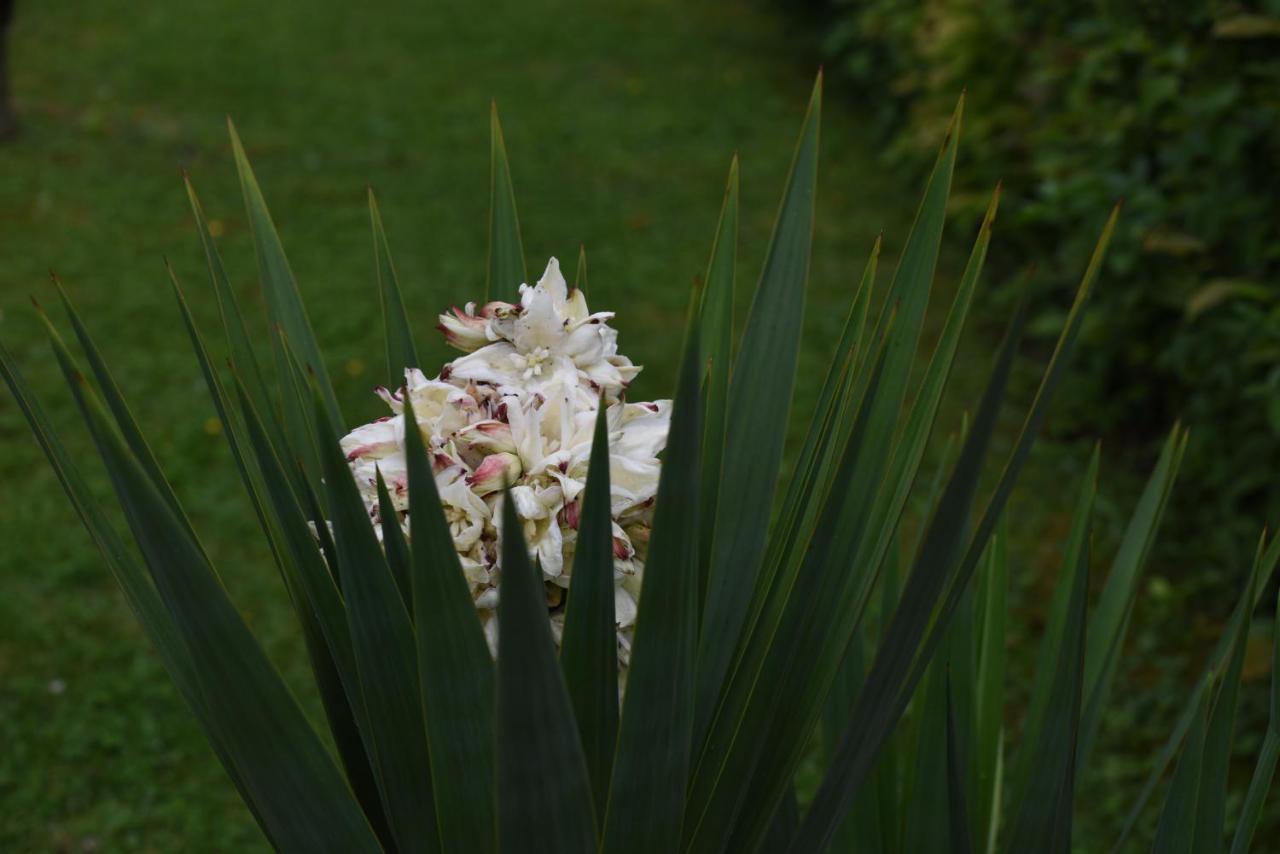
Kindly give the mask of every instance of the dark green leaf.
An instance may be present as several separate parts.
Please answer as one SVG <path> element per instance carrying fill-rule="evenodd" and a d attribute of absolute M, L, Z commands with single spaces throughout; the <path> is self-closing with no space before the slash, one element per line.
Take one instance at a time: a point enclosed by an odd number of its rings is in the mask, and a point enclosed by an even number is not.
<path fill-rule="evenodd" d="M 1194 700 L 1195 714 L 1183 745 L 1157 828 L 1152 850 L 1161 854 L 1178 854 L 1191 851 L 1200 789 L 1204 742 L 1212 700 L 1212 681 L 1207 679 L 1199 683 Z"/>
<path fill-rule="evenodd" d="M 875 791 L 866 794 L 856 801 L 874 801 L 880 820 L 881 835 L 885 846 L 878 850 L 895 851 L 901 850 L 903 832 L 900 802 L 910 764 L 911 746 L 914 742 L 914 734 L 901 725 L 886 742 L 873 767 Z M 901 594 L 904 560 L 900 549 L 892 549 L 887 559 L 882 572 L 878 620 L 872 632 L 877 644 L 882 644 Z M 844 727 L 853 711 L 852 701 L 839 723 L 832 728 L 830 751 L 834 759 Z M 950 469 L 950 460 L 940 466 L 936 476 L 944 476 Z M 936 500 L 930 502 L 925 519 L 935 511 Z M 856 802 L 851 814 L 858 809 Z"/>
<path fill-rule="evenodd" d="M 511 174 L 495 101 L 491 106 L 490 120 L 491 140 L 491 176 L 488 279 L 486 285 L 486 299 L 513 300 L 517 295 L 518 286 L 528 281 Z"/>
<path fill-rule="evenodd" d="M 367 724 L 361 728 L 361 722 L 367 720 L 343 601 L 330 567 L 337 567 L 338 556 L 329 528 L 314 496 L 303 481 L 307 503 L 305 511 L 291 490 L 282 465 L 270 445 L 260 419 L 248 397 L 243 381 L 236 377 L 236 388 L 248 440 L 261 471 L 265 494 L 269 497 L 280 535 L 281 551 L 288 554 L 297 575 L 297 584 L 305 593 L 306 606 L 311 610 L 323 634 L 338 677 L 341 681 L 346 704 L 351 718 L 349 723 L 334 700 L 330 721 L 341 756 L 356 795 L 384 843 L 394 845 L 370 756 L 373 751 Z M 324 550 L 324 558 L 317 550 L 317 535 Z M 308 526 L 308 519 L 314 524 L 315 537 Z"/>
<path fill-rule="evenodd" d="M 949 777 L 952 746 L 949 741 L 949 672 L 946 656 L 940 656 L 933 663 L 915 698 L 918 720 L 918 734 L 914 747 L 914 766 L 909 786 L 905 788 L 905 851 L 946 851 L 956 840 L 957 834 L 944 817 L 950 814 L 951 787 Z"/>
<path fill-rule="evenodd" d="M 1173 728 L 1165 744 L 1157 756 L 1138 797 L 1112 850 L 1119 852 L 1143 812 L 1151 796 L 1163 778 L 1166 770 L 1175 755 L 1179 745 L 1186 736 L 1192 723 L 1197 708 L 1194 702 L 1189 702 Z M 1242 606 L 1247 604 L 1250 613 L 1257 605 L 1257 597 L 1266 589 L 1277 566 L 1280 562 L 1280 537 L 1275 537 L 1266 549 L 1259 563 L 1255 599 L 1254 603 L 1238 603 L 1230 621 L 1233 625 Z M 1231 637 L 1225 633 L 1218 641 L 1210 655 L 1199 678 L 1203 681 L 1209 679 L 1221 670 L 1229 653 Z"/>
<path fill-rule="evenodd" d="M 1004 693 L 1005 689 L 1007 596 L 1008 589 L 1007 516 L 1003 516 L 994 531 L 984 564 L 979 571 L 977 592 L 980 604 L 976 704 L 974 716 L 976 722 L 974 752 L 975 782 L 973 824 L 975 850 L 984 851 L 994 850 L 995 834 L 999 825 L 1004 723 Z"/>
<path fill-rule="evenodd" d="M 973 851 L 972 838 L 964 789 L 965 785 L 964 764 L 959 754 L 959 736 L 957 731 L 951 687 L 950 674 L 947 678 L 946 729 L 948 811 L 949 820 L 950 848 L 953 854 L 969 854 Z"/>
<path fill-rule="evenodd" d="M 1273 650 L 1271 676 L 1271 706 L 1269 724 L 1244 801 L 1236 827 L 1230 854 L 1246 854 L 1250 846 L 1280 758 L 1280 618 L 1273 621 Z M 1280 599 L 1275 613 L 1280 614 Z"/>
<path fill-rule="evenodd" d="M 608 409 L 602 396 L 599 403 L 585 489 L 581 502 L 580 522 L 574 556 L 572 580 L 561 645 L 560 663 L 573 705 L 595 797 L 596 815 L 605 816 L 619 721 L 618 650 L 616 630 L 614 569 L 608 436 Z"/>
<path fill-rule="evenodd" d="M 440 851 L 440 837 L 436 824 L 429 757 L 421 708 L 414 632 L 406 607 L 381 548 L 336 434 L 329 431 L 323 399 L 317 387 L 314 391 L 314 422 L 319 441 L 321 458 L 355 663 L 367 716 L 374 768 L 378 774 L 387 815 L 401 851 Z M 393 518 L 384 528 L 398 524 Z"/>
<path fill-rule="evenodd" d="M 822 511 L 811 546 L 800 550 L 798 571 L 789 568 L 774 579 L 768 599 L 776 606 L 753 632 L 754 651 L 731 680 L 772 687 L 774 678 L 790 685 L 778 692 L 791 701 L 779 707 L 776 700 L 762 701 L 766 716 L 781 716 L 766 724 L 744 724 L 745 732 L 769 732 L 769 737 L 748 738 L 741 749 L 764 754 L 768 769 L 752 775 L 753 785 L 770 789 L 769 793 L 750 792 L 745 800 L 770 802 L 780 794 L 776 786 L 800 760 L 806 735 L 815 724 L 847 639 L 861 614 L 857 597 L 869 593 L 873 572 L 848 572 L 845 567 L 862 565 L 854 557 L 865 542 L 863 534 L 875 497 L 873 489 L 835 491 L 819 505 Z M 858 419 L 843 419 L 836 447 L 845 449 L 832 483 L 878 483 L 887 466 L 928 297 L 954 161 L 956 135 L 953 131 L 941 152 L 874 338 L 885 343 L 876 360 L 862 358 L 864 370 L 875 362 L 880 381 L 876 395 L 870 392 L 870 373 L 855 377 L 856 389 L 848 398 L 859 401 Z M 768 810 L 743 813 L 742 820 L 752 825 L 734 844 L 744 845 L 761 833 L 760 818 Z M 743 699 L 726 699 L 719 729 L 734 728 Z M 721 751 L 729 743 L 724 735 L 712 733 L 707 747 Z M 695 804 L 703 801 L 706 782 L 694 781 Z M 716 807 L 717 821 L 738 810 Z M 805 595 L 792 604 L 792 590 L 805 590 Z M 860 431 L 857 443 L 850 440 L 855 423 Z M 741 796 L 727 792 L 721 796 L 740 802 Z M 763 652 L 771 644 L 787 652 Z M 761 661 L 772 662 L 767 670 L 759 671 Z M 824 626 L 824 636 L 816 635 L 816 626 Z M 772 640 L 786 632 L 784 641 Z"/>
<path fill-rule="evenodd" d="M 734 495 L 734 501 L 719 504 L 714 522 L 715 534 L 698 653 L 697 707 L 700 720 L 707 720 L 715 706 L 738 645 L 762 563 L 794 382 L 811 245 L 818 150 L 822 80 L 819 74 L 808 109 L 757 290 L 754 296 L 740 352 L 733 367 L 728 405 L 729 423 L 752 427 L 728 431 L 721 466 L 720 494 Z"/>
<path fill-rule="evenodd" d="M 879 749 L 913 693 L 920 675 L 911 671 L 918 646 L 933 617 L 938 600 L 963 553 L 969 517 L 983 458 L 993 431 L 1025 315 L 1021 306 L 1006 337 L 973 424 L 923 542 L 916 562 L 842 738 L 837 754 L 805 819 L 793 851 L 816 851 L 827 843 L 868 771 Z M 934 623 L 934 632 L 945 632 L 946 620 Z M 928 665 L 925 657 L 919 671 Z"/>
<path fill-rule="evenodd" d="M 418 662 L 437 814 L 444 850 L 453 854 L 486 854 L 495 850 L 494 668 L 443 510 L 420 429 L 404 430 L 411 512 L 409 518 L 412 547 L 412 585 L 418 649 Z M 405 425 L 417 424 L 410 395 L 405 396 L 404 409 Z"/>
<path fill-rule="evenodd" d="M 399 514 L 388 491 L 381 471 L 377 469 L 375 479 L 378 498 L 378 509 L 379 519 L 382 523 L 383 547 L 387 563 L 400 593 L 406 610 L 412 608 L 412 598 L 410 578 L 410 553 L 400 521 Z M 407 611 L 412 618 L 411 611 Z"/>
<path fill-rule="evenodd" d="M 1029 778 L 1034 773 L 1040 736 L 1048 717 L 1052 712 L 1052 696 L 1068 628 L 1074 585 L 1069 581 L 1087 548 L 1091 517 L 1096 496 L 1101 447 L 1096 445 L 1081 482 L 1070 524 L 1069 533 L 1062 562 L 1064 580 L 1055 585 L 1045 618 L 1043 633 L 1036 660 L 1029 701 L 1022 728 L 1021 741 L 1012 777 L 1012 791 L 1017 794 L 1027 792 Z"/>
<path fill-rule="evenodd" d="M 1260 540 L 1254 562 L 1250 570 L 1240 604 L 1227 630 L 1231 638 L 1230 652 L 1221 676 L 1205 736 L 1193 849 L 1198 854 L 1218 854 L 1223 848 L 1228 778 L 1237 703 L 1253 609 L 1250 604 L 1255 601 L 1257 580 L 1264 551 L 1264 540 Z"/>
<path fill-rule="evenodd" d="M 700 601 L 704 599 L 711 560 L 719 485 L 723 475 L 721 463 L 727 438 L 728 401 L 732 359 L 733 304 L 739 210 L 738 161 L 736 155 L 731 162 L 723 201 L 706 275 L 699 313 L 701 350 L 699 369 L 705 371 L 704 390 L 705 406 L 699 517 L 701 521 L 699 567 L 702 576 L 700 580 Z"/>
<path fill-rule="evenodd" d="M 638 614 L 605 823 L 603 851 L 640 853 L 678 850 L 686 806 L 685 786 L 691 764 L 697 613 L 698 508 L 699 454 L 701 439 L 699 344 L 694 313 L 687 333 L 655 506 L 652 534 L 645 569 L 645 581 Z"/>
<path fill-rule="evenodd" d="M 1085 709 L 1082 717 L 1079 766 L 1084 767 L 1101 721 L 1123 645 L 1130 615 L 1137 597 L 1141 570 L 1151 549 L 1186 446 L 1188 432 L 1175 426 L 1145 487 L 1126 529 L 1090 623 L 1088 650 L 1085 675 Z"/>
<path fill-rule="evenodd" d="M 59 280 L 55 276 L 53 280 L 75 333 L 118 429 L 132 453 L 154 484 L 157 491 L 169 505 L 174 515 L 185 528 L 190 538 L 195 542 L 195 534 L 171 487 L 160 468 L 159 464 L 143 436 L 107 366 L 88 331 Z"/>
<path fill-rule="evenodd" d="M 399 387 L 404 381 L 404 370 L 410 367 L 421 367 L 414 343 L 410 324 L 375 196 L 371 187 L 368 192 L 368 198 L 373 238 L 374 252 L 387 358 L 387 375 L 391 388 Z"/>
<path fill-rule="evenodd" d="M 597 851 L 596 826 L 588 771 L 570 699 L 556 659 L 540 570 L 530 564 L 520 522 L 508 493 L 502 497 L 502 574 L 499 604 L 499 639 L 497 691 L 497 790 L 499 843 L 501 850 L 531 854 L 574 854 Z"/>
<path fill-rule="evenodd" d="M 998 185 L 990 201 L 937 344 L 886 472 L 882 493 L 871 508 L 865 529 L 871 534 L 860 543 L 852 565 L 877 570 L 895 541 L 897 530 L 896 522 L 901 516 L 918 473 L 956 355 L 960 340 L 984 265 L 1000 200 L 1000 189 Z M 867 459 L 874 465 L 876 459 L 888 453 L 896 420 L 887 409 L 881 409 L 879 432 L 866 447 L 875 455 Z M 850 609 L 859 613 L 876 579 L 876 571 L 863 571 Z M 903 360 L 898 367 L 898 384 L 905 390 L 911 362 Z M 916 286 L 927 295 L 929 280 L 923 280 Z M 903 398 L 890 396 L 892 406 L 900 408 Z M 946 196 L 935 197 L 935 205 L 944 206 Z M 936 243 L 926 243 L 924 249 L 936 251 Z M 893 351 L 886 352 L 886 371 L 890 368 L 888 361 Z M 934 191 L 932 183 L 925 201 Z M 895 341 L 899 338 L 896 332 L 889 340 Z M 919 217 L 926 218 L 923 206 Z M 861 473 L 854 476 L 861 483 Z"/>
<path fill-rule="evenodd" d="M 313 371 L 322 394 L 329 423 L 336 432 L 342 429 L 341 415 L 319 346 L 308 318 L 292 271 L 258 183 L 233 123 L 228 117 L 228 128 L 244 201 L 258 261 L 259 273 L 271 324 L 281 328 L 305 365 Z M 286 382 L 287 366 L 283 364 L 282 355 L 276 347 L 276 360 L 280 383 Z"/>
<path fill-rule="evenodd" d="M 1045 717 L 1037 732 L 1034 747 L 1028 745 L 1034 758 L 1025 788 L 1018 794 L 1020 802 L 1013 816 L 1006 850 L 1013 853 L 1035 851 L 1047 854 L 1066 854 L 1071 850 L 1072 822 L 1075 785 L 1077 742 L 1080 717 L 1086 636 L 1087 593 L 1089 569 L 1089 523 L 1086 516 L 1082 541 L 1078 546 L 1074 564 L 1066 563 L 1058 584 L 1069 588 L 1070 594 L 1060 640 L 1054 644 L 1056 659 Z"/>
<path fill-rule="evenodd" d="M 55 336 L 55 352 L 108 469 L 115 491 L 160 595 L 184 643 L 203 696 L 210 723 L 238 771 L 248 799 L 272 841 L 283 850 L 329 850 L 376 851 L 381 849 L 349 788 L 280 677 L 244 623 L 200 548 L 120 436 L 113 430 L 97 400 Z"/>
<path fill-rule="evenodd" d="M 288 483 L 273 457 L 257 469 L 248 464 L 248 449 L 253 446 L 256 454 L 268 453 L 261 425 L 244 395 L 241 399 L 243 410 L 252 422 L 253 434 L 229 403 L 172 269 L 168 270 L 181 313 L 229 445 L 297 615 L 324 710 L 348 779 L 361 806 L 383 844 L 393 844 L 367 753 L 352 706 L 361 704 L 353 669 L 348 670 L 349 679 L 345 684 L 333 650 L 349 661 L 350 646 L 341 605 L 326 569 L 315 554 L 315 544 L 293 500 L 280 513 L 263 498 L 272 492 L 264 482 L 264 475 L 276 478 L 274 500 L 287 500 Z M 344 631 L 332 640 L 318 617 L 323 613 Z M 292 526 L 293 541 L 282 531 L 285 526 Z M 332 597 L 313 608 L 313 598 Z M 308 589 L 318 584 L 323 590 L 313 595 Z M 317 531 L 328 531 L 319 518 Z"/>
<path fill-rule="evenodd" d="M 190 179 L 184 176 L 187 192 L 205 254 L 212 286 L 216 295 L 230 357 L 267 429 L 267 434 L 276 445 L 283 445 L 284 438 L 272 400 L 271 392 L 265 382 L 237 300 L 223 265 L 207 221 Z"/>
<path fill-rule="evenodd" d="M 875 719 L 874 729 L 852 726 L 849 731 L 862 747 L 855 746 L 856 762 L 851 758 L 846 779 L 832 786 L 826 797 L 821 789 L 802 827 L 799 839 L 813 843 L 820 838 L 827 838 L 847 807 L 847 799 L 854 795 L 889 728 L 901 713 L 945 632 L 951 616 L 963 595 L 970 577 L 1002 512 L 1046 413 L 1048 403 L 1061 379 L 1079 333 L 1085 305 L 1098 274 L 1118 216 L 1118 207 L 1106 223 L 1053 354 L 996 487 L 972 536 L 962 560 L 950 572 L 950 590 L 933 620 L 933 626 L 910 671 L 903 679 L 901 691 L 893 698 L 873 692 L 868 711 Z M 913 655 L 919 642 L 911 642 L 906 649 L 892 650 L 891 656 Z M 900 661 L 886 663 L 886 672 L 901 678 Z M 924 560 L 933 526 L 921 549 L 918 565 Z M 941 516 L 947 497 L 945 493 L 934 520 Z M 974 477 L 972 473 L 959 480 L 960 485 Z M 832 777 L 829 773 L 822 788 L 827 789 Z M 911 618 L 912 624 L 918 625 L 919 614 Z M 893 645 L 886 642 L 883 649 L 890 650 Z M 958 472 L 966 455 L 962 452 Z"/>
<path fill-rule="evenodd" d="M 780 625 L 783 610 L 787 604 L 787 590 L 803 586 L 796 573 L 811 566 L 806 557 L 819 546 L 796 550 L 805 559 L 788 565 L 774 577 L 771 592 L 760 601 L 764 610 L 748 638 L 748 647 L 729 681 L 726 694 L 709 730 L 690 790 L 690 805 L 706 804 L 698 825 L 686 825 L 686 833 L 705 833 L 708 846 L 724 836 L 749 792 L 729 781 L 755 780 L 764 785 L 778 784 L 777 797 L 782 797 L 781 783 L 792 770 L 777 772 L 777 776 L 754 773 L 752 769 L 765 751 L 775 746 L 770 741 L 781 734 L 772 721 L 786 690 L 794 690 L 788 680 L 798 680 L 797 669 L 808 673 L 809 662 L 792 655 L 795 645 L 812 636 L 807 614 Z M 838 481 L 845 475 L 848 455 L 831 423 L 852 415 L 854 378 L 846 370 L 838 402 L 839 415 L 825 420 L 816 456 L 832 468 L 839 459 Z M 856 446 L 864 432 L 866 405 L 857 408 L 846 444 Z M 881 346 L 866 395 L 874 399 L 879 385 L 884 350 Z M 802 750 L 808 734 L 785 733 L 793 750 Z M 810 592 L 803 601 L 812 604 L 827 591 Z M 818 533 L 827 538 L 834 525 L 818 528 Z M 770 691 L 756 692 L 757 685 L 774 685 Z M 830 513 L 830 507 L 818 507 L 813 512 Z M 788 630 L 784 637 L 776 637 L 782 629 Z"/>
<path fill-rule="evenodd" d="M 790 784 L 787 788 L 781 803 L 777 809 L 760 848 L 760 854 L 780 854 L 787 850 L 799 824 L 799 809 L 794 784 Z"/>
<path fill-rule="evenodd" d="M 836 749 L 845 722 L 851 712 L 864 676 L 865 662 L 864 642 L 860 630 L 854 634 L 836 678 L 824 704 L 822 723 L 824 762 L 829 762 Z M 883 836 L 876 798 L 861 798 L 856 801 L 850 813 L 833 839 L 831 850 L 836 851 L 853 851 L 862 848 L 869 851 L 889 850 Z"/>
<path fill-rule="evenodd" d="M 877 238 L 851 303 L 835 356 L 827 371 L 814 416 L 779 511 L 779 518 L 770 537 L 762 575 L 757 583 L 744 636 L 749 639 L 772 633 L 771 628 L 780 612 L 767 619 L 764 631 L 759 628 L 759 621 L 767 606 L 776 603 L 790 589 L 832 488 L 840 457 L 851 435 L 864 423 L 860 396 L 858 365 L 884 353 L 883 340 L 878 348 L 870 346 L 865 339 L 865 324 L 882 242 Z M 694 733 L 703 733 L 708 722 L 698 721 Z M 737 668 L 743 655 L 750 651 L 750 645 L 738 651 Z"/>
<path fill-rule="evenodd" d="M 278 327 L 272 343 L 280 372 L 281 396 L 284 404 L 287 433 L 279 451 L 287 457 L 287 462 L 295 468 L 299 492 L 303 493 L 309 490 L 317 494 L 324 490 L 321 463 L 320 443 L 314 421 L 309 415 L 312 395 L 307 370 L 299 360 L 284 330 Z M 342 428 L 332 427 L 332 432 L 339 435 Z"/>
<path fill-rule="evenodd" d="M 184 642 L 143 566 L 120 538 L 107 520 L 99 504 L 90 492 L 40 404 L 34 396 L 7 349 L 0 343 L 0 374 L 5 380 L 71 502 L 125 596 L 126 601 L 156 650 L 164 666 L 203 729 L 221 763 L 267 837 L 271 834 L 257 809 L 219 729 L 204 701 L 192 660 L 185 652 Z"/>
<path fill-rule="evenodd" d="M 249 395 L 241 378 L 236 376 L 236 389 L 246 429 L 246 435 L 262 475 L 262 482 L 279 527 L 281 544 L 296 569 L 298 582 L 323 631 L 354 708 L 362 709 L 363 705 L 344 605 L 334 576 L 317 547 L 317 541 L 332 543 L 328 525 L 309 495 L 306 508 L 290 489 L 283 465 L 268 441 L 261 419 L 249 399 Z M 338 558 L 336 548 L 331 545 L 324 551 L 336 571 Z M 308 522 L 315 524 L 316 536 L 311 535 Z"/>

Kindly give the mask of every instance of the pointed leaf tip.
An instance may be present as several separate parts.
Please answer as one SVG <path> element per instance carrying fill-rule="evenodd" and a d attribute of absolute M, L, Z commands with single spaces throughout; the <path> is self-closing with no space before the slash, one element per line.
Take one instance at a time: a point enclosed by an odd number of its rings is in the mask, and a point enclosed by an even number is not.
<path fill-rule="evenodd" d="M 512 179 L 503 133 L 495 100 L 491 103 L 490 124 L 490 191 L 488 276 L 484 295 L 487 300 L 497 295 L 507 299 L 520 283 L 528 281 Z"/>

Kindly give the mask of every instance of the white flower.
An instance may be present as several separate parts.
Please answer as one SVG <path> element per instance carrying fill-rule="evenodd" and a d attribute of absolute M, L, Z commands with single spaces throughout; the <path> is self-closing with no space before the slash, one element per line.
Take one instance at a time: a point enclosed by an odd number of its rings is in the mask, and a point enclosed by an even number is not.
<path fill-rule="evenodd" d="M 627 664 L 660 465 L 669 423 L 670 402 L 628 403 L 622 397 L 640 369 L 617 352 L 617 333 L 608 324 L 612 313 L 589 313 L 583 292 L 568 289 L 554 257 L 536 286 L 520 285 L 520 303 L 490 302 L 478 310 L 473 302 L 439 317 L 447 342 L 466 352 L 430 380 L 419 369 L 407 368 L 402 388 L 377 390 L 394 414 L 353 430 L 341 442 L 374 525 L 398 524 L 409 534 L 404 399 L 410 397 L 420 433 L 429 451 L 445 518 L 492 651 L 496 652 L 498 599 L 501 574 L 499 540 L 501 490 L 507 483 L 529 552 L 543 573 L 553 635 L 559 643 L 598 408 L 604 401 L 610 442 L 611 513 L 615 572 L 615 605 L 620 663 Z M 377 500 L 376 477 L 381 472 L 399 519 L 381 519 Z"/>
<path fill-rule="evenodd" d="M 537 390 L 549 384 L 567 378 L 593 392 L 603 391 L 612 402 L 641 370 L 617 352 L 616 331 L 607 325 L 613 313 L 589 314 L 583 293 L 576 289 L 570 294 L 556 259 L 552 258 L 537 286 L 522 285 L 520 305 L 489 303 L 479 316 L 470 311 L 441 316 L 441 324 L 463 350 L 484 339 L 491 342 L 454 361 L 449 368 L 449 377 L 490 384 L 501 389 Z"/>

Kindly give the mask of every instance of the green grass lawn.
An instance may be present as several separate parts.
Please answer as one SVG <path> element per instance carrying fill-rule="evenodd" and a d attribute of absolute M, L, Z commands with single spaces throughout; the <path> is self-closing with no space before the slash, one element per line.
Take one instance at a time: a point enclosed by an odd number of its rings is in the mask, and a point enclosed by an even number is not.
<path fill-rule="evenodd" d="M 648 367 L 640 393 L 667 394 L 688 289 L 705 264 L 731 154 L 743 158 L 742 295 L 754 281 L 812 79 L 774 16 L 747 3 L 637 0 L 608 7 L 558 2 L 488 4 L 483 12 L 392 2 L 376 13 L 341 2 L 64 2 L 19 3 L 13 42 L 14 87 L 25 134 L 0 152 L 0 332 L 45 398 L 75 452 L 92 457 L 26 297 L 53 300 L 46 273 L 54 268 L 84 311 L 226 582 L 282 670 L 305 697 L 305 668 L 282 587 L 264 554 L 172 302 L 161 263 L 167 255 L 187 285 L 200 320 L 216 342 L 216 314 L 179 175 L 187 169 L 221 230 L 224 256 L 245 299 L 254 300 L 255 272 L 222 116 L 233 115 L 264 185 L 347 412 L 355 423 L 381 413 L 371 387 L 385 381 L 364 187 L 376 188 L 407 298 L 433 362 L 447 357 L 431 327 L 446 302 L 480 296 L 485 281 L 489 98 L 499 102 L 512 162 L 532 275 L 554 253 L 571 269 L 581 243 L 587 246 L 593 307 L 618 308 L 623 350 Z M 82 531 L 8 394 L 0 404 L 0 850 L 242 850 L 265 845 Z M 901 182 L 874 168 L 854 111 L 841 107 L 825 116 L 823 178 L 804 364 L 811 368 L 827 356 L 840 309 L 881 226 L 900 247 L 919 176 Z M 812 394 L 817 379 L 804 375 L 799 398 Z"/>
<path fill-rule="evenodd" d="M 233 596 L 294 688 L 319 718 L 286 596 L 262 548 L 168 288 L 161 259 L 171 260 L 211 341 L 219 342 L 216 312 L 179 175 L 187 169 L 221 235 L 222 252 L 244 301 L 256 302 L 256 273 L 222 116 L 234 117 L 275 215 L 348 418 L 356 424 L 383 413 L 371 387 L 385 381 L 365 189 L 374 186 L 427 363 L 449 358 L 431 328 L 446 303 L 481 296 L 485 277 L 489 100 L 500 103 L 532 276 L 553 253 L 571 270 L 580 245 L 587 246 L 592 308 L 617 310 L 623 351 L 649 368 L 638 384 L 641 398 L 668 394 L 689 287 L 705 265 L 730 156 L 742 156 L 743 225 L 739 282 L 740 319 L 760 262 L 814 71 L 781 17 L 755 3 L 726 1 L 628 0 L 607 5 L 561 2 L 426 5 L 392 1 L 376 12 L 334 0 L 156 2 L 20 0 L 12 44 L 14 88 L 25 133 L 0 151 L 0 330 L 104 497 L 107 489 L 26 297 L 55 302 L 47 272 L 54 268 L 83 310 Z M 244 851 L 266 847 L 82 530 L 9 395 L 0 395 L 0 851 Z M 886 173 L 859 122 L 859 93 L 827 98 L 814 263 L 794 420 L 803 424 L 847 300 L 876 234 L 884 228 L 888 260 L 902 244 L 924 176 Z M 1057 568 L 1061 528 L 1086 452 L 1069 446 L 1040 453 L 1014 506 L 1026 521 L 1019 544 L 1026 568 Z M 1136 706 L 1126 700 L 1104 745 L 1121 752 L 1102 772 L 1104 781 L 1140 779 L 1141 756 L 1124 758 L 1126 737 L 1158 738 L 1177 694 L 1161 694 L 1163 706 Z M 961 353 L 954 399 L 962 402 L 987 371 L 987 340 L 973 335 Z M 1052 575 L 1021 573 L 1015 593 L 1033 629 Z M 1104 828 L 1128 805 L 1132 789 L 1095 789 L 1086 799 Z M 1100 520 L 1100 543 L 1108 542 L 1133 490 L 1127 480 Z M 1178 597 L 1140 605 L 1140 615 L 1179 624 Z M 1267 683 L 1255 676 L 1244 701 L 1257 706 Z M 1159 685 L 1186 683 L 1179 658 Z M 975 223 L 955 222 L 955 246 L 968 241 Z M 1025 662 L 1034 650 L 1034 632 L 1013 654 Z M 943 418 L 948 431 L 959 423 L 959 402 Z"/>

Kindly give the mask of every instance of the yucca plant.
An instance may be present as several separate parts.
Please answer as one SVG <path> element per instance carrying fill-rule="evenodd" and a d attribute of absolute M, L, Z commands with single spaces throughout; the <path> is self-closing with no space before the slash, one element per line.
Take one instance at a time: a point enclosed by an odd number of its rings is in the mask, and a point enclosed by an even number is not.
<path fill-rule="evenodd" d="M 580 852 L 1068 851 L 1075 794 L 1101 725 L 1147 555 L 1177 471 L 1187 434 L 1175 427 L 1139 501 L 1092 612 L 1087 589 L 1097 451 L 1084 471 L 1025 715 L 1013 731 L 1005 726 L 1008 498 L 1067 364 L 1117 213 L 1108 219 L 1034 398 L 981 506 L 978 494 L 1023 324 L 1021 310 L 1011 319 L 983 394 L 931 473 L 924 457 L 987 251 L 1000 192 L 995 191 L 933 352 L 912 384 L 959 140 L 958 105 L 891 283 L 877 288 L 878 240 L 856 288 L 809 429 L 784 479 L 781 469 L 801 329 L 817 183 L 821 81 L 810 102 L 745 330 L 735 347 L 732 312 L 738 220 L 738 164 L 733 163 L 704 282 L 691 296 L 677 383 L 669 423 L 652 512 L 620 548 L 610 460 L 620 440 L 625 385 L 577 366 L 592 394 L 571 414 L 588 417 L 584 490 L 569 515 L 548 521 L 574 533 L 571 552 L 525 542 L 530 519 L 516 490 L 529 461 L 505 447 L 518 398 L 488 400 L 483 439 L 458 450 L 460 427 L 430 431 L 412 380 L 388 395 L 405 430 L 349 434 L 282 247 L 234 128 L 231 136 L 271 326 L 269 369 L 262 367 L 191 183 L 187 186 L 224 326 L 228 370 L 208 349 L 175 278 L 172 288 L 245 488 L 295 609 L 329 732 L 318 735 L 247 627 L 205 553 L 82 320 L 58 287 L 88 373 L 47 319 L 52 347 L 104 463 L 137 550 L 119 536 L 6 351 L 0 369 L 98 548 L 267 840 L 280 851 Z M 1159 851 L 1222 849 L 1228 766 L 1246 630 L 1280 556 L 1279 540 L 1259 549 L 1236 610 L 1133 812 L 1126 835 L 1176 757 L 1154 844 Z M 500 324 L 530 322 L 553 293 L 550 331 L 576 329 L 581 292 L 550 276 L 509 303 L 527 277 L 505 149 L 494 113 L 488 287 L 499 308 L 454 310 L 444 329 L 473 350 L 500 343 L 525 381 L 545 354 Z M 465 488 L 484 492 L 499 537 L 474 561 L 498 572 L 477 583 L 441 480 L 442 430 L 466 472 Z M 373 195 L 369 198 L 389 375 L 422 367 Z M 1272 721 L 1233 836 L 1232 851 L 1248 849 L 1280 750 L 1280 691 L 1272 684 Z M 620 669 L 619 560 L 633 558 L 645 539 L 642 593 Z M 572 555 L 568 600 L 551 597 L 547 563 Z M 436 381 L 478 399 L 496 379 L 454 377 L 450 368 Z M 488 638 L 476 611 L 481 587 L 498 599 Z M 818 763 L 821 781 L 801 806 L 794 781 Z M 912 506 L 922 523 L 903 525 Z"/>

